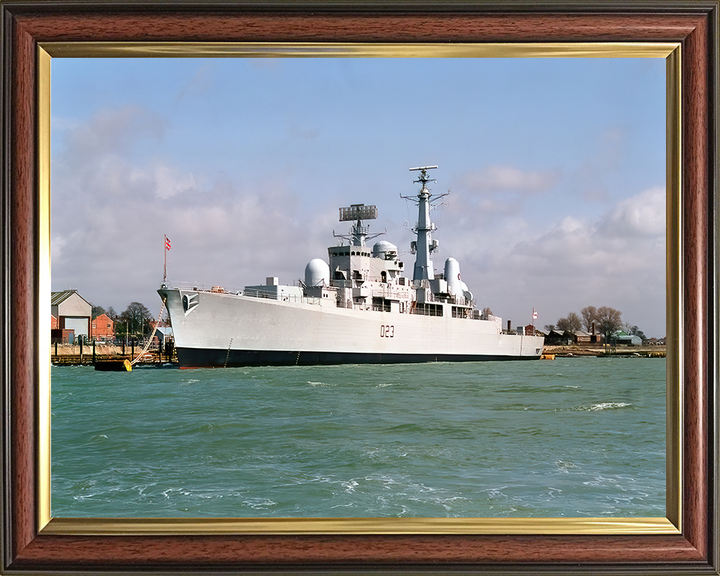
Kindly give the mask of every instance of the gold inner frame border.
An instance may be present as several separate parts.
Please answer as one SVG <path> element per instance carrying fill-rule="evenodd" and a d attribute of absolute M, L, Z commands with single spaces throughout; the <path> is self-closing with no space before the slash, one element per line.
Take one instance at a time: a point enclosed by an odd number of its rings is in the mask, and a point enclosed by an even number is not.
<path fill-rule="evenodd" d="M 666 305 L 667 321 L 666 416 L 666 517 L 550 518 L 144 518 L 52 518 L 51 513 L 51 385 L 49 355 L 39 354 L 37 407 L 38 419 L 38 530 L 42 535 L 241 535 L 245 534 L 282 535 L 422 534 L 599 535 L 680 534 L 682 513 L 682 409 L 683 403 L 682 362 L 682 305 L 681 186 L 682 178 L 681 131 L 681 43 L 625 42 L 442 44 L 311 43 L 61 42 L 40 42 L 38 48 L 38 152 L 37 159 L 39 216 L 38 325 L 39 350 L 50 350 L 50 197 L 51 58 L 246 57 L 524 58 L 664 58 L 666 62 Z"/>

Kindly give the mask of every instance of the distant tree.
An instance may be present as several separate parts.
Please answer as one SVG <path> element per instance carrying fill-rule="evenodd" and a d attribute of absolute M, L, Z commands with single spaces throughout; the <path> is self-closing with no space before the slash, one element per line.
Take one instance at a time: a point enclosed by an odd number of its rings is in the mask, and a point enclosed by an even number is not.
<path fill-rule="evenodd" d="M 548 332 L 553 330 L 555 329 L 555 325 L 551 324 L 547 324 L 545 325 L 544 326 L 544 330 L 548 331 Z"/>
<path fill-rule="evenodd" d="M 623 324 L 620 311 L 610 307 L 603 306 L 597 309 L 598 320 L 597 321 L 597 327 L 600 333 L 604 335 L 606 343 L 609 343 L 613 334 L 622 328 Z"/>
<path fill-rule="evenodd" d="M 145 334 L 151 332 L 150 323 L 152 316 L 149 310 L 142 304 L 138 302 L 131 302 L 123 313 L 119 316 L 119 321 L 126 324 L 126 333 L 131 334 Z"/>
<path fill-rule="evenodd" d="M 105 309 L 101 306 L 93 305 L 91 314 L 93 319 L 102 314 L 106 313 Z"/>
<path fill-rule="evenodd" d="M 105 312 L 105 313 L 111 320 L 116 321 L 120 317 L 111 305 L 110 308 L 109 306 Z"/>
<path fill-rule="evenodd" d="M 570 312 L 567 317 L 568 322 L 570 323 L 571 329 L 573 332 L 582 330 L 582 322 L 580 317 L 574 312 Z"/>
<path fill-rule="evenodd" d="M 482 314 L 481 312 L 483 318 L 488 318 L 488 317 L 493 315 L 493 314 L 492 310 L 488 307 L 486 307 L 482 310 Z"/>
<path fill-rule="evenodd" d="M 633 336 L 637 336 L 643 340 L 647 340 L 647 338 L 643 331 L 639 329 L 637 325 L 631 325 L 627 322 L 624 327 L 625 332 Z"/>
<path fill-rule="evenodd" d="M 593 321 L 597 326 L 599 318 L 598 315 L 598 310 L 593 306 L 587 306 L 581 310 L 582 324 L 585 328 L 587 332 L 591 332 Z"/>
<path fill-rule="evenodd" d="M 558 320 L 557 324 L 557 328 L 564 331 L 575 332 L 579 331 L 582 327 L 582 323 L 579 316 L 575 312 L 570 312 L 566 318 L 562 318 Z"/>

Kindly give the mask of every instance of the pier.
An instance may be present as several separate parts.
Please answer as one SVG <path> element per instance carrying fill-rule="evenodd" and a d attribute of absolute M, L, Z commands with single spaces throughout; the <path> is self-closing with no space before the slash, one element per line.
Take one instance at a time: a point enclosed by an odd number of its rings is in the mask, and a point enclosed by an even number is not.
<path fill-rule="evenodd" d="M 616 357 L 635 358 L 639 357 L 646 358 L 666 358 L 666 346 L 662 345 L 658 346 L 638 346 L 616 345 L 605 348 L 601 345 L 584 346 L 578 345 L 569 345 L 567 346 L 544 346 L 543 355 L 553 355 L 558 358 L 565 357 L 569 357 L 592 356 L 602 358 Z"/>
<path fill-rule="evenodd" d="M 113 361 L 120 362 L 127 360 L 132 362 L 143 348 L 140 344 L 102 344 L 94 343 L 79 344 L 55 343 L 51 344 L 51 364 L 62 366 L 96 365 L 96 363 Z M 135 365 L 150 365 L 161 366 L 169 363 L 177 365 L 177 356 L 173 347 L 166 351 L 161 349 L 156 346 L 149 349 Z"/>

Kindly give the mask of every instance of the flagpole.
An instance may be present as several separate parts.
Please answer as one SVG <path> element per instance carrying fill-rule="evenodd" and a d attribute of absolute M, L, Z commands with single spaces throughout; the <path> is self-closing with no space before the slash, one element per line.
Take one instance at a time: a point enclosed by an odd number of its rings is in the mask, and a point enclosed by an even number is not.
<path fill-rule="evenodd" d="M 167 270 L 166 271 L 167 265 L 167 237 L 168 236 L 164 235 L 163 249 L 164 255 L 164 265 L 163 284 L 167 283 L 166 282 Z"/>

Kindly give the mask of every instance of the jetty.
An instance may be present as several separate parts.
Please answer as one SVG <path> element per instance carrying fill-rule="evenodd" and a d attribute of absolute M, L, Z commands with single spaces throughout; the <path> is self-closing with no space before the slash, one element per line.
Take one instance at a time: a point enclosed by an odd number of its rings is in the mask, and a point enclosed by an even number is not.
<path fill-rule="evenodd" d="M 132 362 L 142 350 L 142 346 L 129 344 L 101 344 L 93 343 L 80 344 L 54 343 L 51 346 L 50 360 L 52 365 L 65 366 L 96 365 L 103 363 L 116 363 L 122 365 L 125 360 Z M 177 358 L 174 348 L 166 351 L 158 347 L 154 347 L 145 352 L 134 365 L 161 366 L 169 364 L 177 365 Z"/>
<path fill-rule="evenodd" d="M 666 346 L 662 345 L 646 346 L 640 346 L 618 345 L 604 347 L 600 345 L 585 346 L 579 345 L 566 345 L 564 346 L 545 346 L 543 350 L 543 355 L 551 355 L 557 358 L 568 357 L 590 357 L 609 358 L 613 357 L 636 358 L 666 358 Z"/>

